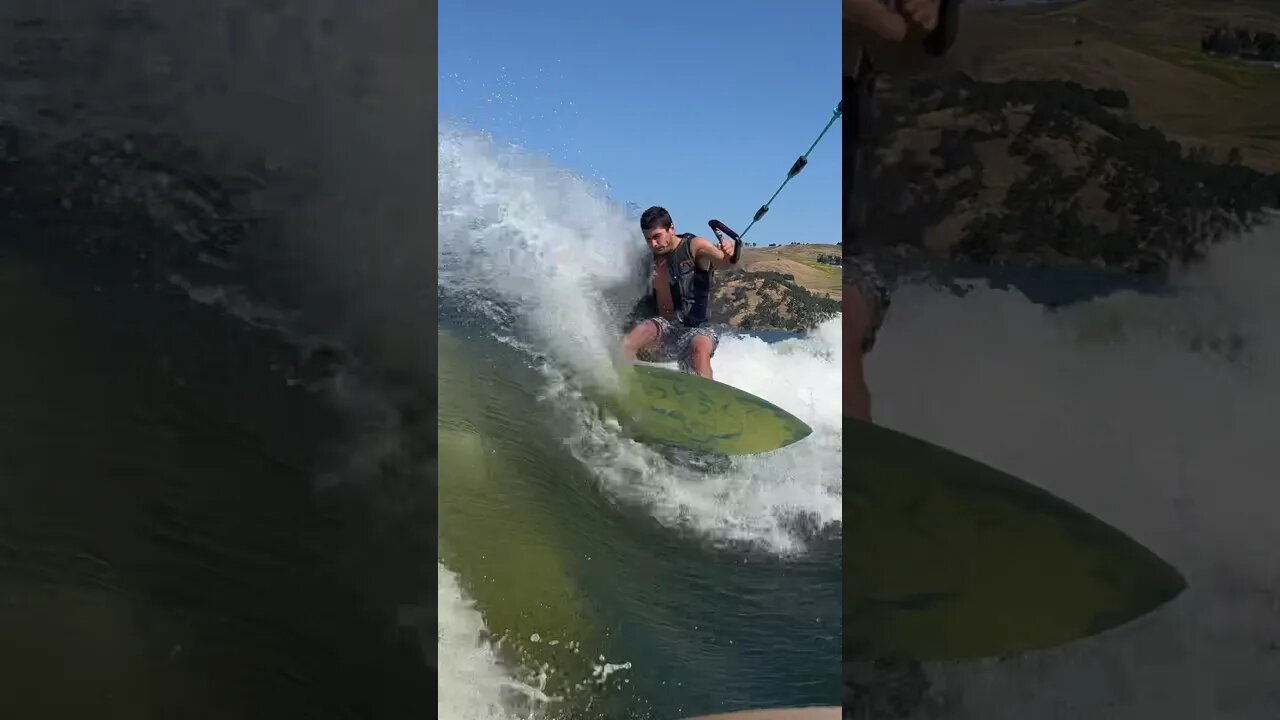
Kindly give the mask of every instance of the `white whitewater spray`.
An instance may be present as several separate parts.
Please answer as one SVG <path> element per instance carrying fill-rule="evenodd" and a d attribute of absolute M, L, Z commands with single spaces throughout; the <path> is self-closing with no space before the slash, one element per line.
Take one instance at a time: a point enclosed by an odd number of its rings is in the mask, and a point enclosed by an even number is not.
<path fill-rule="evenodd" d="M 457 577 L 442 564 L 438 563 L 438 638 L 437 649 L 439 662 L 438 685 L 438 717 L 442 720 L 528 720 L 537 717 L 536 709 L 547 700 L 538 690 L 516 680 L 504 665 L 496 647 L 489 639 L 482 616 L 460 586 Z"/>
<path fill-rule="evenodd" d="M 916 716 L 996 719 L 1105 717 L 1123 720 L 1155 717 L 1280 718 L 1280 540 L 1277 430 L 1280 426 L 1280 325 L 1272 312 L 1280 301 L 1280 231 L 1270 228 L 1212 250 L 1208 261 L 1179 277 L 1171 298 L 1120 294 L 1053 313 L 1031 304 L 1018 293 L 978 289 L 963 299 L 921 288 L 903 288 L 868 367 L 877 420 L 1015 473 L 1096 514 L 1175 564 L 1188 578 L 1190 589 L 1169 607 L 1117 631 L 1022 659 L 932 667 L 935 701 Z"/>
<path fill-rule="evenodd" d="M 602 306 L 607 294 L 637 282 L 636 266 L 645 249 L 641 234 L 623 210 L 604 196 L 602 188 L 550 163 L 546 158 L 495 142 L 487 136 L 462 130 L 442 129 L 439 134 L 439 265 L 441 290 L 475 301 L 477 309 L 502 324 L 514 324 L 542 352 L 547 353 L 578 375 L 605 381 L 616 339 L 608 309 Z"/>

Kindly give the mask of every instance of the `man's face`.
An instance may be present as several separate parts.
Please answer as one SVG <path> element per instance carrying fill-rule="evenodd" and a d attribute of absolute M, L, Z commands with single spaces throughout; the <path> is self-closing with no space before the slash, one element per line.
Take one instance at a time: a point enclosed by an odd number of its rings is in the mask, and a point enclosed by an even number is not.
<path fill-rule="evenodd" d="M 651 250 L 654 255 L 661 255 L 669 252 L 674 245 L 676 236 L 673 224 L 672 226 L 647 229 L 644 232 L 645 238 Z"/>

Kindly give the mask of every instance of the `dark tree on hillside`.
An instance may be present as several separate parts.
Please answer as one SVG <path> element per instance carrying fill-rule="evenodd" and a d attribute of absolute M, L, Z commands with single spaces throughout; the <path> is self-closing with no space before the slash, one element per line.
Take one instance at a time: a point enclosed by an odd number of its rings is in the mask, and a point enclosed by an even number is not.
<path fill-rule="evenodd" d="M 1251 60 L 1272 61 L 1280 60 L 1280 40 L 1275 32 L 1258 30 L 1254 31 L 1239 28 L 1233 29 L 1221 25 L 1204 28 L 1201 35 L 1201 52 Z"/>
<path fill-rule="evenodd" d="M 878 148 L 896 147 L 898 161 L 868 167 L 866 241 L 872 237 L 902 258 L 922 257 L 925 233 L 962 210 L 972 214 L 949 251 L 954 259 L 982 263 L 1088 261 L 1134 272 L 1160 272 L 1172 262 L 1198 256 L 1210 244 L 1253 222 L 1260 208 L 1280 203 L 1280 175 L 1266 175 L 1244 166 L 1238 149 L 1221 164 L 1200 148 L 1184 148 L 1157 128 L 1138 125 L 1122 111 L 1130 102 L 1123 90 L 1086 88 L 1074 82 L 1018 80 L 989 84 L 960 75 L 917 79 L 909 92 L 886 93 L 881 97 L 886 108 L 869 141 Z M 892 120 L 920 112 L 921 105 L 944 95 L 960 100 L 953 110 L 964 122 L 934 134 L 933 161 L 908 150 L 930 133 L 916 129 L 909 144 L 896 139 L 905 123 Z M 977 143 L 1003 141 L 1009 154 L 1021 162 L 999 162 L 1000 176 L 987 179 Z M 999 205 L 983 205 L 990 179 L 1008 188 Z M 1206 46 L 1220 38 L 1235 39 L 1235 33 L 1206 34 Z M 1048 140 L 1068 140 L 1075 158 L 1064 157 L 1062 143 Z M 1023 125 L 1013 133 L 1014 118 Z"/>
<path fill-rule="evenodd" d="M 1249 30 L 1237 29 L 1235 32 L 1235 37 L 1239 47 L 1238 53 L 1242 54 L 1253 54 L 1254 50 L 1254 42 Z"/>
<path fill-rule="evenodd" d="M 1267 32 L 1258 32 L 1255 39 L 1256 52 L 1260 60 L 1273 61 L 1280 60 L 1280 38 L 1275 33 Z"/>
<path fill-rule="evenodd" d="M 1129 99 L 1127 95 L 1123 90 L 1106 88 L 1102 88 L 1094 91 L 1093 96 L 1095 101 L 1103 107 L 1118 109 L 1128 109 L 1130 105 Z"/>
<path fill-rule="evenodd" d="M 1203 52 L 1231 56 L 1237 55 L 1242 47 L 1238 36 L 1224 26 L 1214 26 L 1209 28 L 1202 34 L 1201 45 Z"/>

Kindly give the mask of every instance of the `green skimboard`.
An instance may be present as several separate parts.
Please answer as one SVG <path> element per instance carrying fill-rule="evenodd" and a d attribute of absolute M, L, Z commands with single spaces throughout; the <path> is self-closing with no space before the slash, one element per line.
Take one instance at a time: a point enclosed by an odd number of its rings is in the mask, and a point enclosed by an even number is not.
<path fill-rule="evenodd" d="M 846 657 L 896 656 L 930 660 L 988 657 L 1048 648 L 1115 628 L 1150 612 L 1177 596 L 1187 585 L 1178 571 L 1141 545 L 1095 517 L 1040 488 L 951 451 L 895 431 L 846 417 L 843 426 L 844 521 L 843 526 L 843 632 Z"/>
<path fill-rule="evenodd" d="M 620 392 L 601 403 L 614 413 L 626 432 L 640 441 L 723 455 L 741 455 L 767 452 L 795 443 L 811 434 L 812 429 L 797 417 L 765 400 L 731 386 L 695 375 L 652 365 L 634 364 L 619 368 Z"/>

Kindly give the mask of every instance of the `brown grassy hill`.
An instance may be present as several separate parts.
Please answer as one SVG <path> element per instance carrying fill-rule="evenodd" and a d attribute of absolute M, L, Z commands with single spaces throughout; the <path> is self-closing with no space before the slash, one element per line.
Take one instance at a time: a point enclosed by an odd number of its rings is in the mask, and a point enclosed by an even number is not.
<path fill-rule="evenodd" d="M 980 80 L 1037 79 L 1073 80 L 1089 87 L 1115 88 L 1124 91 L 1132 101 L 1132 117 L 1137 123 L 1155 125 L 1182 143 L 1212 147 L 1222 159 L 1233 146 L 1241 150 L 1245 163 L 1271 171 L 1280 171 L 1280 71 L 1207 56 L 1200 51 L 1200 34 L 1207 25 L 1220 25 L 1280 32 L 1280 3 L 1263 0 L 1218 0 L 1209 3 L 1190 0 L 1085 0 L 1076 3 L 1043 7 L 973 4 L 966 9 L 965 26 L 951 57 L 953 65 Z"/>
<path fill-rule="evenodd" d="M 841 251 L 840 245 L 822 244 L 793 244 L 774 247 L 745 247 L 737 269 L 718 272 L 713 316 L 716 320 L 747 329 L 775 329 L 801 331 L 810 328 L 839 310 L 841 269 L 839 265 L 820 262 L 820 258 L 838 258 Z"/>
<path fill-rule="evenodd" d="M 873 151 L 866 177 L 859 179 L 869 211 L 862 243 L 935 258 L 978 262 L 1089 263 L 1140 272 L 1162 272 L 1170 263 L 1197 258 L 1204 246 L 1255 220 L 1262 209 L 1280 204 L 1280 162 L 1280 72 L 1201 54 L 1200 33 L 1204 26 L 1226 24 L 1253 29 L 1280 29 L 1280 22 L 1252 3 L 1224 2 L 1202 12 L 1181 2 L 1154 4 L 1133 0 L 1107 0 L 1044 8 L 974 6 L 967 14 L 964 41 L 957 46 L 953 65 L 969 74 L 939 74 L 913 79 L 886 77 L 880 86 L 870 142 Z"/>
<path fill-rule="evenodd" d="M 838 264 L 824 263 L 819 259 L 840 257 L 841 249 L 840 245 L 826 244 L 791 244 L 774 247 L 744 247 L 739 263 L 740 270 L 749 273 L 765 271 L 791 275 L 796 283 L 816 294 L 839 299 L 841 286 L 841 269 Z"/>

